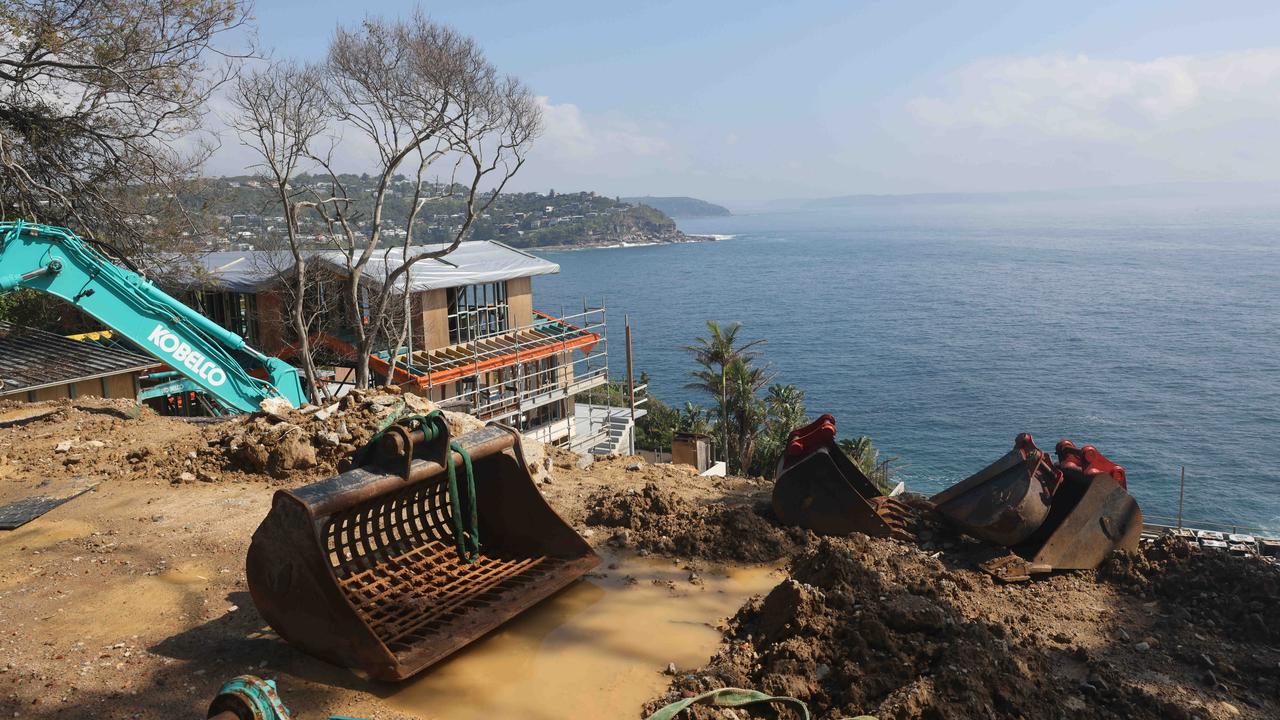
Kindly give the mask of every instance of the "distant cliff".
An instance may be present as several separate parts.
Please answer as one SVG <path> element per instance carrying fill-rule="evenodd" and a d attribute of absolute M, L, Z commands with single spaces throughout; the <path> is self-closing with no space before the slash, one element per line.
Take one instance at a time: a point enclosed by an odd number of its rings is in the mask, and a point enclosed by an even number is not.
<path fill-rule="evenodd" d="M 689 197 L 661 197 L 645 196 L 643 197 L 626 197 L 621 200 L 634 205 L 645 205 L 656 209 L 674 218 L 686 218 L 724 216 L 732 215 L 730 211 L 724 207 L 698 199 Z"/>

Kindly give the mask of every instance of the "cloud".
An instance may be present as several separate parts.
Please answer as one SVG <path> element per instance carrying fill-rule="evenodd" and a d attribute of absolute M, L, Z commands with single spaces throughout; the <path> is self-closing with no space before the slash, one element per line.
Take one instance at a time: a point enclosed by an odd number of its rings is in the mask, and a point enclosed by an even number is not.
<path fill-rule="evenodd" d="M 578 105 L 570 103 L 554 104 L 547 97 L 541 96 L 536 99 L 543 113 L 544 132 L 537 142 L 541 151 L 578 159 L 588 159 L 617 154 L 641 157 L 653 157 L 670 153 L 672 147 L 665 139 L 645 131 L 632 121 L 617 118 L 588 122 Z"/>
<path fill-rule="evenodd" d="M 948 77 L 941 92 L 917 97 L 907 104 L 908 111 L 924 126 L 945 130 L 965 128 L 1094 141 L 1132 141 L 1163 133 L 1185 131 L 1274 116 L 1280 109 L 1280 48 L 1211 55 L 1178 55 L 1141 61 L 1092 58 L 1084 55 L 989 59 L 973 63 Z"/>
<path fill-rule="evenodd" d="M 688 171 L 690 163 L 685 152 L 668 138 L 668 129 L 660 124 L 643 124 L 620 113 L 592 114 L 572 103 L 557 103 L 546 97 L 538 97 L 537 101 L 543 113 L 544 131 L 535 141 L 527 163 L 510 187 L 514 189 L 546 188 L 599 190 L 613 194 L 651 194 L 669 185 L 670 178 Z"/>

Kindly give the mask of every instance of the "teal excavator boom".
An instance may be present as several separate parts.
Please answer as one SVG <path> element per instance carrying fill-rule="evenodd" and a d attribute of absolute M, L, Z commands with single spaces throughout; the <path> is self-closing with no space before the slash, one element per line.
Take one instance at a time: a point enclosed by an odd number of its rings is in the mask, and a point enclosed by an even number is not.
<path fill-rule="evenodd" d="M 19 221 L 0 223 L 0 295 L 18 289 L 30 289 L 54 295 L 72 304 L 180 373 L 225 407 L 242 412 L 255 412 L 265 398 L 282 397 L 298 408 L 306 401 L 298 370 L 280 359 L 267 356 L 246 344 L 245 340 L 168 295 L 139 274 L 112 263 L 106 255 L 68 229 Z M 254 377 L 255 370 L 265 377 Z"/>

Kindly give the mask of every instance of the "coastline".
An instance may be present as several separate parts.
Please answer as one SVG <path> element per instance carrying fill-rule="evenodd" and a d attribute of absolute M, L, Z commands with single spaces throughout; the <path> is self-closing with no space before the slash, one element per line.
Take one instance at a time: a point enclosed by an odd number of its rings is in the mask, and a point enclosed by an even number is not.
<path fill-rule="evenodd" d="M 695 235 L 686 235 L 684 239 L 674 240 L 662 240 L 635 242 L 614 242 L 562 245 L 546 246 L 530 248 L 518 248 L 527 252 L 540 252 L 555 251 L 555 252 L 604 249 L 618 249 L 712 242 L 718 242 L 732 239 L 737 236 L 733 234 L 719 234 L 707 233 Z"/>

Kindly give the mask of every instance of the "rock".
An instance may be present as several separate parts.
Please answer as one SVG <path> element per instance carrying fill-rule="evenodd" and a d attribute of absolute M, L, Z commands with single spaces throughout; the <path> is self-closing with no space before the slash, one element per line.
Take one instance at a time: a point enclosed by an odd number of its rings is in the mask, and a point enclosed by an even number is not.
<path fill-rule="evenodd" d="M 408 409 L 414 413 L 419 414 L 426 414 L 438 408 L 435 403 L 423 397 L 409 393 L 405 393 L 402 397 Z"/>
<path fill-rule="evenodd" d="M 65 440 L 57 444 L 54 449 L 54 453 L 66 453 L 70 451 L 74 444 L 74 441 L 70 440 Z"/>
<path fill-rule="evenodd" d="M 183 483 L 189 483 L 194 482 L 198 479 L 195 474 L 188 472 L 182 472 L 178 477 L 178 482 Z"/>
<path fill-rule="evenodd" d="M 1228 717 L 1238 717 L 1241 715 L 1241 711 L 1237 707 L 1230 703 L 1225 701 L 1219 702 L 1219 707 L 1224 715 Z"/>
<path fill-rule="evenodd" d="M 639 471 L 643 468 L 640 463 L 634 463 L 626 465 L 626 470 L 633 472 Z"/>
<path fill-rule="evenodd" d="M 319 421 L 324 422 L 328 420 L 332 415 L 338 411 L 340 403 L 334 403 L 324 408 L 318 410 L 314 413 L 314 417 Z"/>
<path fill-rule="evenodd" d="M 339 434 L 332 431 L 324 431 L 316 433 L 313 437 L 313 443 L 321 447 L 337 447 L 341 441 Z"/>
<path fill-rule="evenodd" d="M 390 406 L 395 404 L 401 399 L 396 396 L 389 393 L 380 393 L 369 398 L 368 401 L 375 405 L 382 406 Z"/>
<path fill-rule="evenodd" d="M 259 405 L 261 411 L 273 419 L 278 420 L 284 420 L 294 409 L 289 401 L 282 397 L 269 397 L 261 401 Z"/>
<path fill-rule="evenodd" d="M 1134 649 L 1141 652 L 1145 652 L 1151 650 L 1151 646 L 1147 641 L 1142 641 L 1134 644 Z"/>
<path fill-rule="evenodd" d="M 96 450 L 104 448 L 107 446 L 107 443 L 99 440 L 91 440 L 82 444 L 82 447 Z"/>
<path fill-rule="evenodd" d="M 675 663 L 671 661 L 667 666 L 665 670 L 665 674 L 674 676 L 674 675 L 678 674 L 678 669 Z"/>
<path fill-rule="evenodd" d="M 450 430 L 451 435 L 455 437 L 484 428 L 484 423 L 471 415 L 449 411 L 443 411 L 442 413 Z"/>
<path fill-rule="evenodd" d="M 317 465 L 318 461 L 315 449 L 310 443 L 303 440 L 299 434 L 295 433 L 284 437 L 276 447 L 269 452 L 266 465 L 267 471 L 276 476 L 284 475 L 290 470 L 311 468 Z"/>
<path fill-rule="evenodd" d="M 196 479 L 202 482 L 213 483 L 218 481 L 218 475 L 202 470 L 196 472 Z"/>
<path fill-rule="evenodd" d="M 577 468 L 583 470 L 590 469 L 594 462 L 593 456 L 589 454 L 581 454 L 575 464 Z"/>

